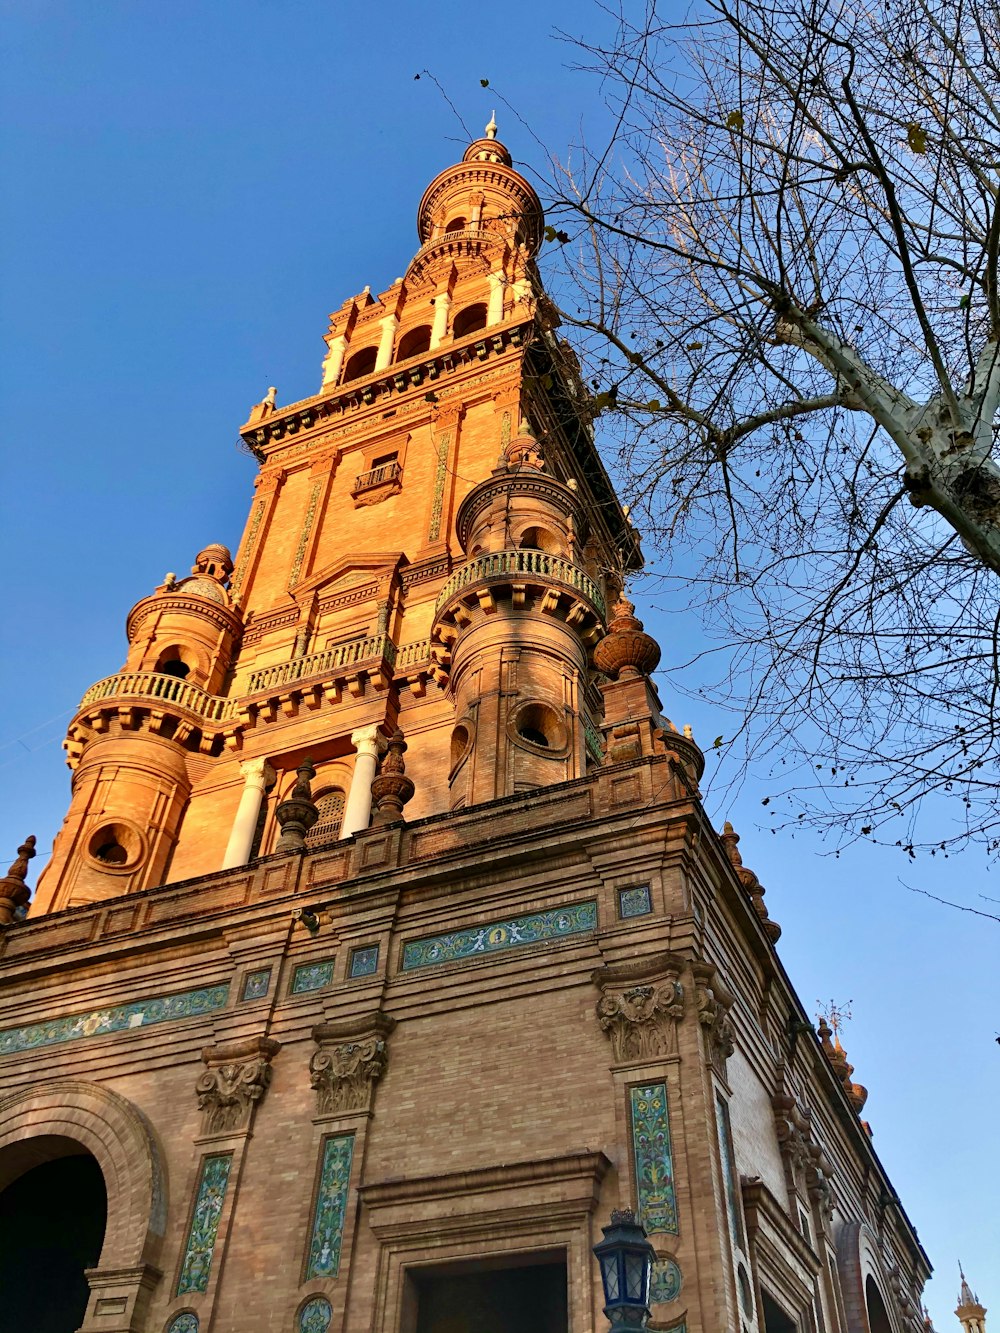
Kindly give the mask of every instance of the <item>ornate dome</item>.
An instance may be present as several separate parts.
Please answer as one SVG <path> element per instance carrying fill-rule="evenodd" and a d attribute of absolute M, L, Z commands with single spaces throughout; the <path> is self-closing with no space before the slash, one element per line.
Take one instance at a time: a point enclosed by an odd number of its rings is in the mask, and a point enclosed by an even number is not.
<path fill-rule="evenodd" d="M 221 605 L 228 605 L 229 599 L 221 583 L 209 577 L 194 576 L 183 581 L 177 585 L 176 590 L 186 595 L 201 597 Z"/>

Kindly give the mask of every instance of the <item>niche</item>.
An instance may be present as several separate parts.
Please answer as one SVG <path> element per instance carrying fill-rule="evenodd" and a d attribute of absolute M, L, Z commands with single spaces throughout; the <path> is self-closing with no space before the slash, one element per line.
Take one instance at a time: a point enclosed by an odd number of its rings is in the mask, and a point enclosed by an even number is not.
<path fill-rule="evenodd" d="M 455 339 L 463 338 L 474 332 L 485 328 L 487 324 L 487 308 L 485 304 L 480 303 L 465 308 L 456 316 L 453 322 L 453 335 Z"/>

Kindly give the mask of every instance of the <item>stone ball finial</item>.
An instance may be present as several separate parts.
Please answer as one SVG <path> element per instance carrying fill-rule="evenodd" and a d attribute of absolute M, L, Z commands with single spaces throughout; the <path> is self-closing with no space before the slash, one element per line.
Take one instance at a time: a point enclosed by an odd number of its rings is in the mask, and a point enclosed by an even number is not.
<path fill-rule="evenodd" d="M 635 605 L 622 595 L 615 603 L 607 634 L 594 649 L 594 662 L 599 670 L 614 679 L 647 676 L 654 670 L 660 661 L 661 651 L 655 640 L 643 631 L 643 623 L 634 616 Z"/>
<path fill-rule="evenodd" d="M 30 892 L 25 882 L 29 862 L 36 854 L 36 837 L 30 834 L 17 849 L 17 856 L 4 877 L 0 879 L 0 925 L 10 925 L 17 917 L 18 911 L 26 906 L 30 898 Z"/>
<path fill-rule="evenodd" d="M 315 776 L 315 768 L 311 760 L 306 759 L 297 769 L 297 780 L 289 796 L 276 807 L 275 816 L 282 830 L 275 852 L 304 851 L 306 835 L 319 818 L 319 813 L 311 795 L 311 781 Z"/>
<path fill-rule="evenodd" d="M 372 821 L 375 826 L 385 825 L 402 822 L 404 805 L 412 798 L 415 788 L 411 779 L 405 775 L 405 763 L 403 756 L 408 747 L 403 733 L 398 727 L 389 740 L 386 753 L 382 760 L 380 772 L 372 782 L 372 797 L 376 810 Z"/>

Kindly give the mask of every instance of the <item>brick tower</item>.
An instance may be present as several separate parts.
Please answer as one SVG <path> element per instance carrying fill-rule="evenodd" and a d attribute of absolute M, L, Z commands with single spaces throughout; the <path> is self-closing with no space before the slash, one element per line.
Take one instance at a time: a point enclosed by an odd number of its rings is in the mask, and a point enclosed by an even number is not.
<path fill-rule="evenodd" d="M 73 778 L 70 808 L 25 920 L 30 840 L 0 883 L 0 1291 L 24 1328 L 62 1291 L 53 1333 L 473 1333 L 586 1333 L 605 1326 L 594 1246 L 613 1208 L 635 1209 L 653 1245 L 652 1326 L 687 1333 L 918 1332 L 927 1261 L 857 1115 L 864 1099 L 841 1047 L 813 1030 L 774 950 L 780 933 L 730 826 L 717 835 L 700 805 L 701 750 L 665 718 L 651 676 L 660 654 L 622 590 L 642 556 L 596 451 L 587 396 L 538 280 L 542 207 L 490 126 L 427 190 L 417 212 L 419 247 L 404 276 L 377 297 L 367 288 L 332 314 L 318 393 L 283 407 L 271 389 L 241 431 L 259 469 L 240 547 L 205 546 L 184 579 L 171 574 L 129 613 L 123 668 L 87 689 L 65 741 Z M 57 1260 L 34 1260 L 24 1238 L 43 1235 Z"/>

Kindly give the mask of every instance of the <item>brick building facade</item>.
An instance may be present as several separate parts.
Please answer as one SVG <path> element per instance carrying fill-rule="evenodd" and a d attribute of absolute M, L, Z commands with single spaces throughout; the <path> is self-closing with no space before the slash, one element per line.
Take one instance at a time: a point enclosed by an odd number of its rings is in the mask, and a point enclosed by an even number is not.
<path fill-rule="evenodd" d="M 918 1333 L 928 1263 L 858 1116 L 865 1096 L 830 1029 L 813 1030 L 774 949 L 779 934 L 729 826 L 717 834 L 698 801 L 702 753 L 664 717 L 650 675 L 660 654 L 621 592 L 642 554 L 595 450 L 585 392 L 537 279 L 542 208 L 491 126 L 428 187 L 418 209 L 419 250 L 401 279 L 377 297 L 367 289 L 332 315 L 319 393 L 285 407 L 269 392 L 241 432 L 260 469 L 238 553 L 207 545 L 185 579 L 171 575 L 129 613 L 124 667 L 88 689 L 67 733 L 72 803 L 25 920 L 27 846 L 0 888 L 0 1264 L 0 1289 L 21 1326 L 91 1333 L 508 1333 L 526 1327 L 575 1333 L 606 1327 L 593 1246 L 613 1207 L 637 1208 L 656 1251 L 651 1326 L 680 1333 Z M 40 1265 L 22 1241 L 26 1228 L 62 1257 Z"/>

